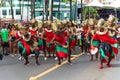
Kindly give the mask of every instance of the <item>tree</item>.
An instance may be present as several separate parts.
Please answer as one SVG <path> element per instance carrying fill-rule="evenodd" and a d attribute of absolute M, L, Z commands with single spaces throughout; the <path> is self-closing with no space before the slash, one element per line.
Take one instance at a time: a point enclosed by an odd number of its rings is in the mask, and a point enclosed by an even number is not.
<path fill-rule="evenodd" d="M 96 18 L 99 16 L 98 12 L 95 8 L 91 7 L 86 7 L 83 9 L 82 16 L 83 14 L 83 19 Z"/>
<path fill-rule="evenodd" d="M 0 7 L 2 7 L 2 3 L 0 3 Z"/>
<path fill-rule="evenodd" d="M 72 21 L 72 0 L 70 0 L 70 21 Z"/>
<path fill-rule="evenodd" d="M 34 18 L 35 18 L 35 0 L 31 0 L 31 19 Z"/>
<path fill-rule="evenodd" d="M 76 0 L 75 5 L 75 9 L 74 18 L 74 22 L 76 20 L 76 16 L 77 8 L 77 0 Z"/>
<path fill-rule="evenodd" d="M 19 4 L 20 12 L 21 14 L 21 0 L 19 0 Z M 22 20 L 22 13 L 20 16 L 20 20 Z"/>
<path fill-rule="evenodd" d="M 46 18 L 47 21 L 48 19 L 48 6 L 49 0 L 44 0 L 45 2 L 45 6 L 44 4 L 45 8 Z"/>
<path fill-rule="evenodd" d="M 53 21 L 53 0 L 50 0 L 50 9 L 49 13 L 50 11 L 49 16 L 51 21 Z"/>
<path fill-rule="evenodd" d="M 9 3 L 10 3 L 11 11 L 12 19 L 14 19 L 13 7 L 12 2 L 13 4 L 12 0 L 10 0 Z"/>
<path fill-rule="evenodd" d="M 60 5 L 61 1 L 62 0 L 59 0 L 58 12 L 58 19 L 60 19 L 60 7 L 61 3 Z"/>

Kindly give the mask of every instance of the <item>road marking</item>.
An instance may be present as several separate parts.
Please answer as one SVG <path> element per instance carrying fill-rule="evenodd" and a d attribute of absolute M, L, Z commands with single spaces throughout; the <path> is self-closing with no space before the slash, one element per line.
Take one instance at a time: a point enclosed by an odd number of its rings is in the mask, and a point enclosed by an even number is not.
<path fill-rule="evenodd" d="M 61 65 L 56 65 L 49 69 L 33 77 L 30 77 L 29 80 L 39 80 L 37 79 L 49 73 L 54 70 L 55 70 L 60 67 L 67 63 L 69 61 L 66 60 L 64 61 L 63 61 Z M 79 57 L 80 56 L 84 54 L 82 53 L 79 54 L 71 58 L 71 60 L 73 60 Z"/>

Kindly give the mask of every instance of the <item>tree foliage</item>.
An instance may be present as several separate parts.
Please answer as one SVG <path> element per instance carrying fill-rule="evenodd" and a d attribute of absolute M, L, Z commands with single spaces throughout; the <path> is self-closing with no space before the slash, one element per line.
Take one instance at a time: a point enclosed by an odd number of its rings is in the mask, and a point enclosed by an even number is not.
<path fill-rule="evenodd" d="M 87 7 L 83 8 L 83 13 L 82 11 L 83 19 L 93 18 L 95 18 L 99 17 L 99 15 L 97 9 L 92 7 Z"/>

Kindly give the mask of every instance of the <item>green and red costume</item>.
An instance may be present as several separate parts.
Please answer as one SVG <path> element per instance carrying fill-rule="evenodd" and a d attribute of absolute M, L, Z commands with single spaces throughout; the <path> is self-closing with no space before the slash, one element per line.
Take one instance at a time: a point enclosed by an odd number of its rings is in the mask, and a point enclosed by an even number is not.
<path fill-rule="evenodd" d="M 30 47 L 26 42 L 25 40 L 21 39 L 20 40 L 18 43 L 18 48 L 19 48 L 22 55 L 26 55 L 24 54 L 30 55 Z M 22 37 L 21 33 L 18 31 L 16 34 L 16 39 L 20 39 L 18 38 Z"/>
<path fill-rule="evenodd" d="M 45 42 L 42 38 L 39 38 L 38 41 L 39 50 L 45 50 L 46 45 Z M 42 33 L 39 33 L 38 36 L 41 37 Z"/>
<path fill-rule="evenodd" d="M 46 38 L 46 43 L 47 43 L 46 47 L 47 51 L 48 49 L 53 51 L 55 46 L 54 45 L 54 44 L 50 42 L 53 40 L 54 36 L 54 32 L 51 30 L 49 30 L 46 28 L 44 29 L 45 33 L 44 37 Z"/>
<path fill-rule="evenodd" d="M 71 35 L 71 36 L 68 40 L 69 46 L 70 48 L 75 46 L 77 41 L 75 38 L 75 35 Z"/>
<path fill-rule="evenodd" d="M 99 52 L 101 56 L 100 58 L 102 62 L 107 62 L 106 57 L 114 57 L 116 53 L 117 54 L 118 54 L 117 43 L 118 43 L 117 40 L 112 38 L 108 36 L 108 33 L 103 34 L 99 34 L 97 33 L 93 36 L 93 40 L 100 40 L 101 42 L 100 43 Z"/>
<path fill-rule="evenodd" d="M 55 48 L 56 50 L 56 55 L 61 58 L 67 58 L 68 56 L 68 48 L 66 47 L 62 47 L 67 44 L 67 42 L 64 35 L 55 35 L 57 34 L 54 35 L 55 41 L 56 41 L 60 44 L 57 44 Z"/>

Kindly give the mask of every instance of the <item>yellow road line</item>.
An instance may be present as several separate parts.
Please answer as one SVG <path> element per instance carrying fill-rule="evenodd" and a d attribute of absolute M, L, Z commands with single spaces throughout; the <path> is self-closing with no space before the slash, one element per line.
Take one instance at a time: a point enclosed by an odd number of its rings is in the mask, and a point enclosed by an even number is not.
<path fill-rule="evenodd" d="M 39 80 L 37 79 L 49 73 L 54 70 L 55 70 L 68 62 L 67 60 L 63 62 L 62 63 L 61 65 L 57 65 L 43 72 L 39 74 L 34 77 L 30 77 L 30 79 L 28 80 Z M 71 58 L 71 60 L 73 60 L 77 58 L 82 55 L 84 54 L 82 53 L 80 54 L 79 54 Z"/>

